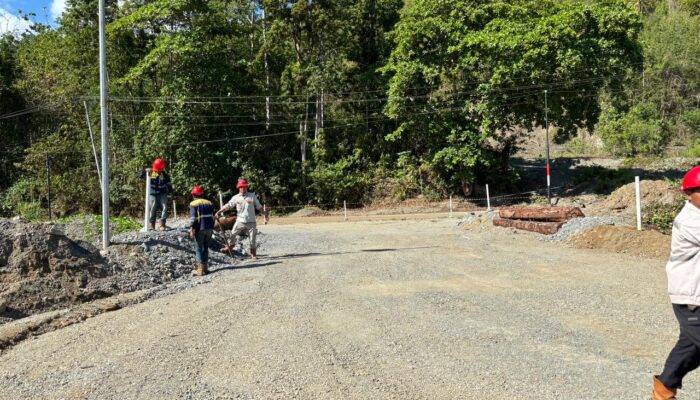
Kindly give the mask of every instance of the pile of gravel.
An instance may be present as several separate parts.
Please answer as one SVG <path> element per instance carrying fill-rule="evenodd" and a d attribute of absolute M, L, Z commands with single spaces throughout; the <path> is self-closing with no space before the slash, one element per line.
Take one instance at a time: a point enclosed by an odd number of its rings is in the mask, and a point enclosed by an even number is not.
<path fill-rule="evenodd" d="M 482 211 L 478 212 L 471 212 L 457 222 L 457 227 L 461 227 L 467 225 L 475 224 L 476 223 L 481 224 L 485 222 L 491 222 L 497 217 L 497 213 L 493 211 Z"/>
<path fill-rule="evenodd" d="M 184 276 L 189 276 L 195 263 L 194 242 L 189 238 L 185 221 L 174 221 L 167 231 L 127 232 L 115 236 L 112 240 L 114 251 L 110 251 L 110 260 L 122 264 L 120 259 L 126 256 L 130 258 L 140 254 L 145 260 L 141 265 L 141 275 L 145 274 L 149 275 L 148 282 L 158 284 L 174 280 Z M 221 252 L 225 245 L 223 237 L 215 232 L 209 244 L 209 262 L 210 270 L 230 266 L 249 257 L 246 251 L 249 245 L 246 241 L 237 244 L 232 254 Z M 258 233 L 258 249 L 264 242 L 264 235 Z M 227 235 L 229 241 L 233 244 L 233 238 L 228 230 Z M 138 278 L 143 282 L 143 275 Z"/>
<path fill-rule="evenodd" d="M 0 310 L 0 324 L 37 313 L 69 307 L 73 305 L 124 293 L 151 288 L 167 283 L 181 280 L 188 281 L 195 262 L 194 242 L 188 237 L 186 220 L 172 221 L 167 231 L 125 232 L 113 237 L 107 254 L 103 256 L 93 243 L 81 239 L 87 236 L 70 228 L 67 235 L 65 225 L 52 223 L 34 224 L 22 219 L 0 219 Z M 231 254 L 220 252 L 225 244 L 222 236 L 215 234 L 210 242 L 210 270 L 232 267 L 248 257 L 244 249 L 248 248 L 247 240 L 239 244 Z M 259 235 L 259 247 L 265 236 Z"/>
<path fill-rule="evenodd" d="M 581 218 L 576 218 L 572 219 L 563 225 L 557 233 L 542 238 L 541 240 L 549 242 L 555 242 L 566 241 L 571 237 L 582 233 L 596 226 L 603 225 L 614 225 L 618 222 L 614 218 L 606 217 L 585 217 Z"/>

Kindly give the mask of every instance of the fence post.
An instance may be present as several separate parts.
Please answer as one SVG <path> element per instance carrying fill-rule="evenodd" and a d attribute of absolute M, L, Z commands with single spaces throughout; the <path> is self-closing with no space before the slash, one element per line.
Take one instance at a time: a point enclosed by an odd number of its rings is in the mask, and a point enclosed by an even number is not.
<path fill-rule="evenodd" d="M 151 175 L 147 170 L 146 172 L 146 182 L 145 201 L 144 224 L 144 231 L 146 232 L 148 231 L 149 221 L 149 205 L 150 191 Z"/>
<path fill-rule="evenodd" d="M 639 176 L 635 176 L 635 186 L 636 206 L 637 228 L 637 229 L 641 231 L 642 229 L 641 205 L 641 199 L 640 180 Z"/>
<path fill-rule="evenodd" d="M 344 221 L 348 221 L 347 207 L 347 203 L 344 199 Z"/>
<path fill-rule="evenodd" d="M 489 186 L 490 185 L 486 184 L 486 193 L 487 207 L 487 211 L 491 211 L 490 197 Z"/>
<path fill-rule="evenodd" d="M 453 218 L 453 208 L 452 199 L 452 195 L 450 195 L 449 200 L 449 218 Z"/>

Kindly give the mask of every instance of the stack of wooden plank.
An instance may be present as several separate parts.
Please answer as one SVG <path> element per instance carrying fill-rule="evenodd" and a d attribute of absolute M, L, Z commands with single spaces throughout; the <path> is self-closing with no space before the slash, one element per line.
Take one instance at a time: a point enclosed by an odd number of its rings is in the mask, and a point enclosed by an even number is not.
<path fill-rule="evenodd" d="M 583 212 L 577 207 L 520 206 L 502 207 L 499 211 L 499 217 L 493 220 L 494 225 L 504 227 L 510 227 L 545 234 L 554 234 L 560 229 L 562 225 L 571 219 L 575 218 L 584 217 Z"/>

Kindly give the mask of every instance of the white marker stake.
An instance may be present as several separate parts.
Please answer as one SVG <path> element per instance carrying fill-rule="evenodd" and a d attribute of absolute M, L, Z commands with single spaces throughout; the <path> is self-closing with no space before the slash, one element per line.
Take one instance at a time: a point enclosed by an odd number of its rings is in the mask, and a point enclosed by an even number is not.
<path fill-rule="evenodd" d="M 491 211 L 490 199 L 489 186 L 490 185 L 486 184 L 486 191 L 487 207 L 487 211 Z"/>
<path fill-rule="evenodd" d="M 348 220 L 347 209 L 347 204 L 345 200 L 344 203 L 344 221 L 347 221 Z"/>
<path fill-rule="evenodd" d="M 173 207 L 174 217 L 175 221 L 177 219 L 177 215 L 176 204 L 175 200 L 173 198 Z"/>
<path fill-rule="evenodd" d="M 221 192 L 220 191 L 218 192 L 220 204 L 220 209 L 223 208 L 223 197 Z"/>
<path fill-rule="evenodd" d="M 449 217 L 452 218 L 453 216 L 452 196 L 453 195 L 450 195 L 449 200 Z"/>
<path fill-rule="evenodd" d="M 145 202 L 144 225 L 144 232 L 148 232 L 149 218 L 149 206 L 150 190 L 150 186 L 151 178 L 150 173 L 146 172 L 146 185 Z"/>
<path fill-rule="evenodd" d="M 637 229 L 641 231 L 642 229 L 641 205 L 640 180 L 639 176 L 635 176 L 635 183 L 636 205 L 637 228 Z"/>

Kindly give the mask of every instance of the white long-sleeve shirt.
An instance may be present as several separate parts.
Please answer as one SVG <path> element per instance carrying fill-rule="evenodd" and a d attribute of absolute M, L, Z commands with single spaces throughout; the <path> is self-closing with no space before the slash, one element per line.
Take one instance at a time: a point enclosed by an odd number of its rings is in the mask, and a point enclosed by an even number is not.
<path fill-rule="evenodd" d="M 226 205 L 230 208 L 236 207 L 237 213 L 237 222 L 246 223 L 255 223 L 256 219 L 255 210 L 258 209 L 258 210 L 262 209 L 262 205 L 254 192 L 246 192 L 246 195 L 238 194 L 234 195 Z"/>
<path fill-rule="evenodd" d="M 668 282 L 668 291 L 672 304 L 700 305 L 700 209 L 688 201 L 676 217 L 673 224 L 672 233 L 671 252 L 666 267 Z"/>

